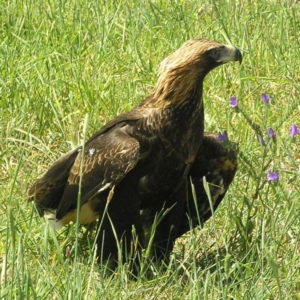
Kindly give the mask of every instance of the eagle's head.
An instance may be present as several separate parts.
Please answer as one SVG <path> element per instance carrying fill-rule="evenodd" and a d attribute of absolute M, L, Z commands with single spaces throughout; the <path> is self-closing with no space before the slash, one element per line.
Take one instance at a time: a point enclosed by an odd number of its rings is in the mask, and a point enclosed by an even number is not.
<path fill-rule="evenodd" d="M 186 94 L 198 86 L 202 86 L 203 79 L 211 70 L 221 65 L 231 61 L 237 61 L 242 62 L 242 55 L 240 50 L 230 45 L 226 45 L 205 39 L 194 39 L 186 42 L 177 50 L 162 61 L 160 65 L 159 76 L 155 91 L 155 96 L 162 99 L 175 98 L 180 97 L 182 100 Z"/>

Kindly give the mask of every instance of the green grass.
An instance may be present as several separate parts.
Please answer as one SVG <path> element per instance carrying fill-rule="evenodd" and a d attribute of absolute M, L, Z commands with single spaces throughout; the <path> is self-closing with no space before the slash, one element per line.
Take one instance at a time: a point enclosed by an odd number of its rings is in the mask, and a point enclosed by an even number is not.
<path fill-rule="evenodd" d="M 299 136 L 292 140 L 288 129 L 294 123 L 300 125 L 299 79 L 300 67 L 300 4 L 294 1 L 140 1 L 53 1 L 14 0 L 0 2 L 0 253 L 1 271 L 0 298 L 7 299 L 300 299 L 300 236 Z M 150 92 L 156 82 L 158 62 L 188 39 L 199 36 L 230 43 L 241 49 L 244 59 L 242 66 L 230 64 L 213 71 L 205 80 L 206 131 L 228 131 L 230 138 L 239 144 L 239 168 L 234 182 L 224 201 L 213 218 L 200 229 L 178 240 L 168 268 L 152 265 L 153 279 L 142 276 L 134 283 L 128 279 L 125 266 L 119 268 L 114 276 L 105 276 L 107 269 L 97 264 L 93 255 L 94 236 L 82 228 L 78 231 L 73 225 L 54 234 L 37 215 L 32 204 L 27 202 L 27 187 L 39 176 L 63 153 L 80 143 L 117 114 L 131 109 Z M 263 147 L 256 141 L 259 130 L 265 135 L 270 126 L 277 132 L 277 138 Z M 268 169 L 279 169 L 280 179 L 278 183 L 265 182 Z M 240 108 L 239 112 L 229 107 L 229 97 L 237 95 Z M 261 92 L 269 93 L 271 101 L 269 106 L 261 102 Z M 89 122 L 86 133 L 84 129 L 87 114 Z"/>

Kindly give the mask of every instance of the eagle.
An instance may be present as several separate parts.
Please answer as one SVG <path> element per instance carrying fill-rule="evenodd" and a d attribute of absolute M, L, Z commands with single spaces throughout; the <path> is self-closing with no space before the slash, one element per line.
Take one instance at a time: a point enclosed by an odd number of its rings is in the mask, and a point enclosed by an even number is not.
<path fill-rule="evenodd" d="M 159 76 L 153 91 L 135 108 L 114 118 L 93 135 L 85 144 L 70 151 L 57 160 L 44 175 L 29 188 L 29 200 L 34 200 L 40 216 L 50 211 L 54 214 L 53 228 L 58 228 L 72 222 L 87 224 L 98 220 L 99 232 L 97 239 L 97 257 L 103 261 L 116 261 L 118 257 L 118 249 L 121 244 L 125 257 L 130 255 L 133 243 L 139 249 L 146 247 L 145 228 L 152 222 L 156 222 L 156 231 L 152 243 L 154 256 L 160 259 L 166 257 L 173 247 L 175 239 L 191 228 L 187 216 L 191 212 L 193 227 L 198 225 L 194 212 L 198 211 L 204 220 L 210 216 L 212 210 L 207 206 L 208 200 L 203 188 L 203 175 L 217 187 L 211 188 L 214 205 L 218 205 L 232 180 L 236 169 L 235 158 L 217 141 L 216 137 L 204 133 L 203 81 L 207 74 L 215 68 L 231 61 L 243 62 L 240 50 L 230 45 L 226 45 L 206 39 L 193 39 L 186 42 L 177 50 L 162 61 L 159 70 Z M 190 178 L 198 191 L 199 201 L 192 201 L 191 190 L 186 195 L 186 187 Z M 230 176 L 226 179 L 226 172 L 230 171 Z"/>

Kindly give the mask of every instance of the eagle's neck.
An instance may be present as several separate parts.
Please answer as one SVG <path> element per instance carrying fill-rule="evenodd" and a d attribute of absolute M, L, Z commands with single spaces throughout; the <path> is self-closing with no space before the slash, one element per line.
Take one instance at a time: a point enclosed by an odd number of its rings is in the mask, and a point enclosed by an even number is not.
<path fill-rule="evenodd" d="M 168 105 L 177 105 L 184 104 L 189 99 L 197 96 L 197 94 L 202 94 L 203 81 L 208 71 L 199 67 L 192 66 L 176 67 L 168 69 L 161 73 L 156 85 L 154 92 L 154 98 L 160 102 L 165 103 Z"/>
<path fill-rule="evenodd" d="M 168 149 L 173 149 L 174 154 L 181 160 L 188 164 L 193 162 L 200 146 L 202 141 L 204 129 L 204 111 L 202 98 L 203 84 L 204 76 L 197 76 L 191 72 L 185 72 L 185 76 L 174 77 L 173 83 L 169 79 L 160 79 L 154 92 L 139 105 L 138 109 L 146 109 L 150 112 L 144 125 L 136 124 L 142 134 L 142 127 L 147 132 L 156 133 Z M 181 78 L 184 82 L 179 80 Z"/>
<path fill-rule="evenodd" d="M 173 105 L 170 105 L 168 109 L 168 116 L 167 116 L 162 129 L 163 137 L 168 140 L 177 156 L 186 163 L 192 163 L 194 160 L 202 141 L 204 129 L 204 110 L 202 96 L 202 82 L 194 88 L 187 94 L 189 96 L 183 101 L 174 101 Z"/>

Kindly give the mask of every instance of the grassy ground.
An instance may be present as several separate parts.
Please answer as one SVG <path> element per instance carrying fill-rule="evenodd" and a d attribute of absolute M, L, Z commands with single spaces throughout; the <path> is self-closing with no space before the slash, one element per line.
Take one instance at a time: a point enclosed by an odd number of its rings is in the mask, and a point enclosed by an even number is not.
<path fill-rule="evenodd" d="M 300 4 L 294 1 L 152 1 L 53 1 L 13 0 L 0 3 L 0 235 L 0 253 L 1 271 L 0 298 L 11 299 L 300 299 L 300 235 L 299 136 L 290 138 L 289 129 L 292 124 L 300 124 L 299 84 L 300 62 Z M 142 277 L 135 282 L 128 280 L 125 267 L 120 267 L 114 276 L 104 278 L 106 269 L 96 264 L 93 255 L 93 237 L 82 228 L 77 232 L 73 225 L 54 234 L 37 215 L 31 203 L 27 203 L 26 191 L 29 185 L 51 165 L 60 155 L 80 143 L 106 122 L 118 114 L 134 107 L 152 88 L 155 82 L 158 63 L 186 40 L 198 36 L 231 43 L 241 49 L 244 56 L 243 65 L 230 64 L 213 71 L 205 81 L 206 129 L 210 131 L 228 131 L 230 139 L 239 144 L 239 169 L 235 180 L 223 203 L 211 220 L 203 228 L 179 240 L 167 270 L 152 265 L 153 279 Z M 257 141 L 259 134 L 266 138 L 269 126 L 275 130 L 277 138 L 270 138 L 265 146 Z M 266 176 L 268 169 L 279 171 L 279 182 L 266 182 Z M 239 104 L 239 110 L 229 107 L 229 98 L 236 94 Z M 270 95 L 270 104 L 264 104 L 261 99 L 261 92 Z M 89 124 L 85 132 L 85 119 Z"/>

